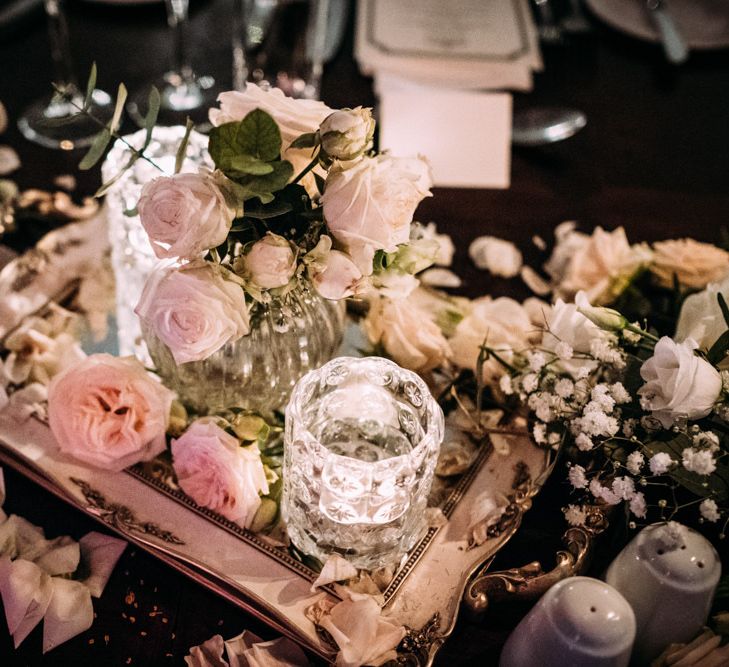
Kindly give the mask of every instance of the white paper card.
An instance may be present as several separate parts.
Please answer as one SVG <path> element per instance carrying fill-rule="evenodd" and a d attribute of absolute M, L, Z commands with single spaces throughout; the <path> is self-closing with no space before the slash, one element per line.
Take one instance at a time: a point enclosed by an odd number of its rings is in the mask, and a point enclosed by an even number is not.
<path fill-rule="evenodd" d="M 460 91 L 418 86 L 378 77 L 379 107 L 380 149 L 389 149 L 393 155 L 402 156 L 424 155 L 431 163 L 435 186 L 474 188 L 508 188 L 510 184 L 512 96 L 506 93 Z"/>

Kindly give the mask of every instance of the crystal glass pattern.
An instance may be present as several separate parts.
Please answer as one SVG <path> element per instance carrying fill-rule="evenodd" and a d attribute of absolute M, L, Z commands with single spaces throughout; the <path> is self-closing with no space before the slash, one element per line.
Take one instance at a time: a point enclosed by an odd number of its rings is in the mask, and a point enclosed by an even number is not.
<path fill-rule="evenodd" d="M 155 366 L 165 385 L 176 391 L 183 402 L 200 414 L 212 413 L 235 407 L 261 412 L 283 408 L 297 380 L 308 371 L 321 365 L 333 357 L 342 342 L 344 326 L 344 303 L 323 299 L 306 281 L 302 283 L 283 297 L 275 297 L 269 304 L 256 304 L 251 313 L 251 330 L 249 334 L 227 344 L 205 360 L 176 364 L 167 346 L 142 324 L 142 331 Z"/>
<path fill-rule="evenodd" d="M 186 128 L 178 127 L 155 127 L 153 134 L 153 140 L 145 152 L 162 171 L 145 160 L 138 160 L 107 192 L 105 205 L 109 231 L 112 264 L 116 286 L 116 313 L 120 356 L 134 355 L 148 364 L 150 360 L 137 316 L 134 312 L 147 277 L 158 261 L 138 216 L 124 213 L 134 210 L 144 184 L 161 175 L 171 175 L 174 171 L 176 153 Z M 117 140 L 108 154 L 102 166 L 102 175 L 104 182 L 111 180 L 128 161 L 132 154 L 128 146 L 121 140 Z M 209 164 L 207 153 L 207 137 L 193 131 L 190 136 L 183 170 L 191 171 L 199 165 Z M 145 129 L 122 138 L 134 147 L 142 147 L 146 134 Z"/>
<path fill-rule="evenodd" d="M 426 528 L 424 514 L 444 428 L 444 417 L 441 409 L 420 377 L 388 360 L 377 357 L 340 357 L 303 377 L 296 386 L 286 410 L 282 511 L 292 543 L 299 549 L 324 561 L 329 554 L 337 553 L 358 567 L 372 569 L 395 563 L 420 539 Z"/>

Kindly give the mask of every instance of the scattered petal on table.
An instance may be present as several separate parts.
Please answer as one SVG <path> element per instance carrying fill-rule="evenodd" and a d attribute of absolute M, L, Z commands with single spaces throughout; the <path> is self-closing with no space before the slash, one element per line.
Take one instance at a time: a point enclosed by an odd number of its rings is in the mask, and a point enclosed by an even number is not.
<path fill-rule="evenodd" d="M 305 667 L 310 664 L 301 648 L 288 638 L 282 637 L 271 641 L 256 643 L 241 655 L 240 667 Z M 228 656 L 230 663 L 230 667 L 234 667 L 229 651 Z"/>
<path fill-rule="evenodd" d="M 45 548 L 41 554 L 33 559 L 38 566 L 51 576 L 70 574 L 77 570 L 80 559 L 80 551 L 79 544 L 68 536 L 62 536 L 46 542 Z"/>
<path fill-rule="evenodd" d="M 539 296 L 545 296 L 551 292 L 551 286 L 532 268 L 526 265 L 521 268 L 520 275 L 526 286 Z"/>
<path fill-rule="evenodd" d="M 245 667 L 245 662 L 240 659 L 242 655 L 255 644 L 261 642 L 262 639 L 248 630 L 244 630 L 242 633 L 224 642 L 227 659 L 230 667 Z"/>
<path fill-rule="evenodd" d="M 0 597 L 3 602 L 9 632 L 13 637 L 16 649 L 43 617 L 47 610 L 53 593 L 52 580 L 50 576 L 45 573 L 34 563 L 20 559 L 11 562 L 9 558 L 4 557 L 0 559 Z"/>
<path fill-rule="evenodd" d="M 188 667 L 228 667 L 228 663 L 223 658 L 223 652 L 225 647 L 223 638 L 219 635 L 214 635 L 204 643 L 190 648 L 190 654 L 184 658 Z"/>
<path fill-rule="evenodd" d="M 2 145 L 0 148 L 0 176 L 4 176 L 17 170 L 21 165 L 20 159 L 16 151 L 12 148 L 8 146 Z"/>
<path fill-rule="evenodd" d="M 357 576 L 357 568 L 340 556 L 336 554 L 332 554 L 326 560 L 318 577 L 313 583 L 310 591 L 315 592 L 316 588 L 334 582 L 344 581 Z"/>
<path fill-rule="evenodd" d="M 101 596 L 115 566 L 127 545 L 126 541 L 100 533 L 92 531 L 81 538 L 79 542 L 83 561 L 87 564 L 90 574 L 83 583 L 88 587 L 92 596 L 97 598 Z"/>
<path fill-rule="evenodd" d="M 521 252 L 512 242 L 492 236 L 481 236 L 472 241 L 469 247 L 469 255 L 476 266 L 480 269 L 487 270 L 494 275 L 506 278 L 512 278 L 519 274 L 523 261 Z"/>
<path fill-rule="evenodd" d="M 422 284 L 432 287 L 457 288 L 462 285 L 462 279 L 453 272 L 444 268 L 432 268 L 424 271 L 419 277 Z"/>
<path fill-rule="evenodd" d="M 53 593 L 45 615 L 43 635 L 43 653 L 50 650 L 90 628 L 93 622 L 93 608 L 89 591 L 83 583 L 59 577 L 51 578 Z"/>

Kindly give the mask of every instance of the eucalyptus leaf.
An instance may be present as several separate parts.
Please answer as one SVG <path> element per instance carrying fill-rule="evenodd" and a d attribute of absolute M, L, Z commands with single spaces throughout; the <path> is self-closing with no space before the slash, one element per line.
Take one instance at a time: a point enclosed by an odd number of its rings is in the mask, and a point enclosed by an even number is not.
<path fill-rule="evenodd" d="M 83 105 L 83 110 L 88 110 L 93 102 L 93 93 L 96 87 L 97 75 L 97 67 L 95 61 L 91 68 L 89 77 L 87 81 L 86 92 Z"/>
<path fill-rule="evenodd" d="M 127 90 L 124 84 L 120 82 L 118 89 L 115 107 L 112 119 L 108 126 L 112 133 L 118 129 L 123 111 L 127 96 Z"/>
<path fill-rule="evenodd" d="M 135 152 L 130 157 L 126 164 L 121 168 L 117 174 L 108 181 L 102 184 L 102 186 L 94 193 L 94 197 L 101 197 L 123 176 L 126 171 L 134 165 L 137 160 L 141 157 L 140 154 Z"/>
<path fill-rule="evenodd" d="M 298 149 L 305 148 L 312 148 L 318 145 L 319 141 L 318 134 L 319 133 L 314 132 L 303 134 L 298 137 L 291 143 L 290 147 Z"/>
<path fill-rule="evenodd" d="M 185 133 L 177 150 L 175 162 L 175 174 L 179 173 L 184 163 L 185 158 L 190 135 L 194 125 L 193 121 L 188 117 L 186 121 L 186 126 Z"/>
<path fill-rule="evenodd" d="M 152 85 L 148 97 L 148 108 L 144 120 L 144 128 L 146 131 L 144 144 L 142 150 L 143 151 L 148 147 L 152 139 L 152 135 L 158 116 L 161 103 L 160 93 L 156 87 Z"/>
<path fill-rule="evenodd" d="M 718 291 L 717 296 L 718 302 L 725 322 L 729 328 L 729 307 L 722 293 Z"/>
<path fill-rule="evenodd" d="M 108 146 L 112 136 L 109 128 L 104 128 L 95 136 L 89 149 L 79 164 L 79 170 L 89 170 L 96 164 L 103 155 Z"/>
<path fill-rule="evenodd" d="M 319 174 L 314 172 L 314 177 L 318 192 L 323 195 L 325 186 L 325 179 Z"/>
<path fill-rule="evenodd" d="M 720 336 L 707 353 L 707 358 L 710 363 L 717 366 L 725 357 L 729 348 L 729 329 Z"/>
<path fill-rule="evenodd" d="M 246 206 L 245 215 L 247 217 L 263 220 L 279 217 L 293 211 L 293 206 L 287 202 L 275 201 L 272 205 L 264 206 L 253 203 Z"/>

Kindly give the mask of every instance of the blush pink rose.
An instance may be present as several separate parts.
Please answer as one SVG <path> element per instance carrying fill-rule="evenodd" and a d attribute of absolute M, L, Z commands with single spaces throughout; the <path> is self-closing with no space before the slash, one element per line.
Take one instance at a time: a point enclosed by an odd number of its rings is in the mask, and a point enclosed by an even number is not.
<path fill-rule="evenodd" d="M 236 212 L 229 204 L 214 175 L 208 170 L 203 169 L 196 173 L 179 173 L 169 177 L 159 177 L 147 183 L 142 190 L 137 206 L 141 222 L 148 235 L 155 255 L 159 258 L 179 257 L 189 259 L 197 257 L 207 250 L 222 244 L 225 240 Z"/>
<path fill-rule="evenodd" d="M 199 505 L 210 509 L 233 521 L 249 527 L 261 502 L 259 493 L 268 494 L 268 486 L 259 450 L 255 445 L 242 447 L 237 439 L 226 432 L 210 418 L 202 418 L 192 423 L 180 438 L 172 440 L 173 465 L 180 488 Z"/>
<path fill-rule="evenodd" d="M 432 180 L 428 163 L 421 158 L 397 158 L 386 154 L 375 157 L 365 157 L 351 167 L 336 162 L 328 174 L 322 201 L 325 220 L 331 233 L 350 255 L 364 276 L 372 274 L 374 253 L 378 250 L 395 252 L 398 245 L 408 243 L 410 236 L 410 227 L 415 210 L 422 199 L 430 195 Z"/>
<path fill-rule="evenodd" d="M 336 250 L 330 250 L 328 254 L 321 260 L 310 265 L 308 270 L 309 276 L 318 293 L 326 299 L 337 300 L 352 296 L 360 292 L 364 282 L 362 274 L 350 257 L 346 253 Z"/>
<path fill-rule="evenodd" d="M 250 331 L 248 310 L 242 286 L 224 278 L 224 270 L 211 264 L 200 262 L 177 267 L 165 267 L 151 274 L 147 281 L 135 311 L 144 323 L 169 349 L 178 364 L 205 359 L 228 343 L 236 340 Z"/>
<path fill-rule="evenodd" d="M 283 237 L 269 232 L 261 239 L 253 244 L 243 259 L 244 270 L 247 278 L 254 284 L 263 289 L 272 289 L 282 287 L 288 284 L 296 270 L 296 257 L 289 242 Z"/>
<path fill-rule="evenodd" d="M 165 449 L 165 434 L 174 393 L 153 379 L 144 369 L 140 362 L 133 358 L 119 358 L 106 354 L 94 354 L 57 375 L 51 381 L 48 392 L 48 411 L 50 426 L 61 451 L 80 462 L 102 469 L 117 471 L 141 461 L 150 460 Z"/>

